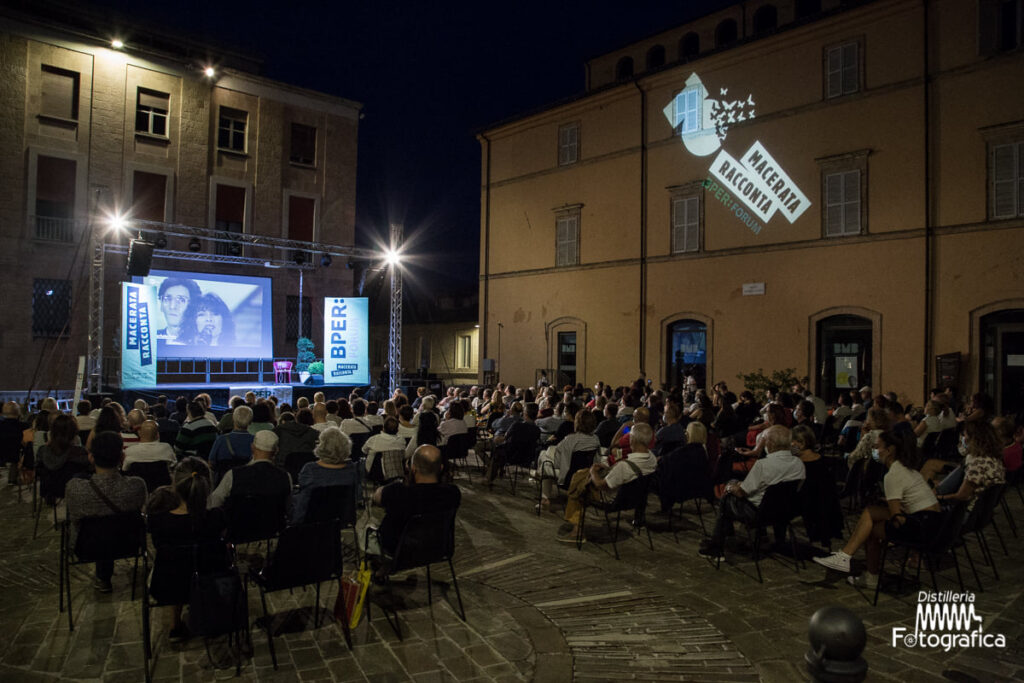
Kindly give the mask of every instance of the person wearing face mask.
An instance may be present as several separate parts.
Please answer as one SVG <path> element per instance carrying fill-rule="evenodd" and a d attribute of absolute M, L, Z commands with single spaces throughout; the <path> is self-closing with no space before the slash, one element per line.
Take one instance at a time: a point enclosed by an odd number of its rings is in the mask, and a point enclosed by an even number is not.
<path fill-rule="evenodd" d="M 1002 449 L 997 433 L 988 422 L 967 422 L 964 427 L 964 431 L 959 447 L 960 452 L 964 457 L 964 462 L 950 473 L 934 489 L 940 501 L 966 501 L 970 510 L 980 493 L 991 486 L 1005 483 L 1006 470 L 1002 458 Z"/>
<path fill-rule="evenodd" d="M 886 431 L 877 436 L 870 455 L 888 469 L 883 482 L 884 493 L 887 505 L 869 506 L 863 511 L 850 538 L 841 550 L 824 557 L 814 557 L 814 561 L 829 569 L 849 573 L 851 556 L 863 545 L 867 556 L 867 571 L 856 577 L 848 577 L 848 582 L 857 587 L 875 589 L 879 578 L 882 546 L 887 538 L 924 539 L 934 535 L 940 518 L 940 507 L 935 495 L 915 467 L 917 456 L 915 440 L 911 433 Z"/>

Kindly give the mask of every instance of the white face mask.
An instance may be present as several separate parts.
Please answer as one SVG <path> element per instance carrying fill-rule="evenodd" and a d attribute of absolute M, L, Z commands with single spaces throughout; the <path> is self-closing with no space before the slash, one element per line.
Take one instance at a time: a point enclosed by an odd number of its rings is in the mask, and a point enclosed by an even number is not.
<path fill-rule="evenodd" d="M 880 461 L 880 454 L 878 449 L 877 448 L 873 448 L 871 452 L 873 460 L 877 462 Z"/>

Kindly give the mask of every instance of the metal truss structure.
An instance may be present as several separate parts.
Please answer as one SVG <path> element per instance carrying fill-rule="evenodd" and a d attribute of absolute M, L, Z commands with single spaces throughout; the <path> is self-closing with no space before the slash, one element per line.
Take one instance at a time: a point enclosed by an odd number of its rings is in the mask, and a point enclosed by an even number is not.
<path fill-rule="evenodd" d="M 401 373 L 402 333 L 402 310 L 403 288 L 401 265 L 397 256 L 401 248 L 403 237 L 403 227 L 398 224 L 391 224 L 390 229 L 390 311 L 388 353 L 388 387 L 389 395 L 393 395 L 399 384 Z"/>
<path fill-rule="evenodd" d="M 259 267 L 298 269 L 301 277 L 303 271 L 313 269 L 316 264 L 307 260 L 306 256 L 320 258 L 322 267 L 328 265 L 330 256 L 351 259 L 379 260 L 382 256 L 378 251 L 356 247 L 309 242 L 262 235 L 243 234 L 156 221 L 130 220 L 129 230 L 150 243 L 160 238 L 193 238 L 238 246 L 228 250 L 228 254 L 207 253 L 198 251 L 182 251 L 159 248 L 154 250 L 154 259 L 161 259 Z M 128 254 L 127 245 L 109 242 L 110 227 L 102 221 L 92 221 L 89 254 L 90 262 L 87 358 L 86 375 L 90 393 L 98 393 L 102 386 L 102 372 L 104 321 L 105 258 L 107 254 Z M 392 271 L 392 314 L 388 339 L 401 339 L 401 273 L 398 274 L 398 309 L 395 317 L 395 267 Z M 394 226 L 392 226 L 392 240 L 394 245 Z"/>

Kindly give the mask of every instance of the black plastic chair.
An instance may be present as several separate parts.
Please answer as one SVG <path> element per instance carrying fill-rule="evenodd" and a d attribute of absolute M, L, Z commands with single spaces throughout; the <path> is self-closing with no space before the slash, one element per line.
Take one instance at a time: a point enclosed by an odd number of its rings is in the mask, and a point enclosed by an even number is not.
<path fill-rule="evenodd" d="M 901 591 L 907 564 L 911 550 L 917 552 L 922 561 L 918 563 L 915 580 L 920 583 L 921 563 L 927 564 L 932 580 L 933 588 L 938 591 L 936 571 L 939 565 L 939 561 L 946 553 L 950 553 L 954 562 L 960 591 L 964 592 L 964 584 L 956 551 L 956 547 L 963 547 L 980 590 L 981 584 L 973 560 L 962 541 L 963 527 L 967 517 L 966 503 L 958 502 L 942 509 L 940 520 L 934 533 L 927 538 L 916 539 L 900 538 L 892 538 L 883 543 L 880 566 L 884 570 L 886 558 L 890 549 L 901 547 L 905 548 L 905 554 L 901 563 L 897 591 Z M 877 605 L 882 582 L 880 577 L 875 589 L 873 605 Z"/>
<path fill-rule="evenodd" d="M 242 544 L 267 540 L 279 534 L 286 524 L 287 516 L 288 497 L 284 495 L 274 496 L 242 495 L 230 495 L 224 505 L 227 518 L 227 540 L 235 544 Z"/>
<path fill-rule="evenodd" d="M 133 476 L 141 478 L 145 481 L 147 489 L 150 493 L 159 487 L 171 484 L 170 464 L 165 461 L 158 461 L 154 462 L 138 462 L 130 463 L 124 471 L 125 476 Z"/>
<path fill-rule="evenodd" d="M 803 480 L 791 480 L 769 486 L 765 491 L 753 521 L 743 523 L 748 530 L 758 581 L 763 584 L 763 577 L 760 567 L 761 554 L 760 549 L 767 528 L 772 527 L 777 542 L 782 543 L 788 535 L 794 560 L 795 572 L 799 572 L 801 562 L 796 546 L 795 533 L 790 522 L 801 514 L 799 492 Z"/>
<path fill-rule="evenodd" d="M 638 529 L 642 526 L 646 532 L 651 550 L 653 551 L 653 541 L 645 517 L 651 476 L 646 474 L 620 486 L 612 500 L 607 501 L 597 498 L 589 499 L 584 496 L 576 542 L 577 550 L 581 550 L 585 536 L 585 524 L 587 508 L 593 508 L 604 513 L 606 526 L 612 541 L 615 559 L 620 559 L 617 544 L 622 511 L 633 511 L 633 525 Z M 611 513 L 616 513 L 614 530 L 611 522 Z"/>
<path fill-rule="evenodd" d="M 362 449 L 368 439 L 373 435 L 371 431 L 348 434 L 352 442 L 351 461 L 358 461 L 362 456 Z"/>
<path fill-rule="evenodd" d="M 512 496 L 515 496 L 519 477 L 523 471 L 533 468 L 536 464 L 539 447 L 534 443 L 518 441 L 519 442 L 506 442 L 495 447 L 495 451 L 501 448 L 504 461 L 501 466 L 504 472 L 509 478 Z M 536 513 L 540 514 L 539 507 Z"/>
<path fill-rule="evenodd" d="M 64 492 L 67 484 L 72 478 L 89 473 L 90 469 L 88 465 L 75 462 L 67 462 L 58 470 L 50 470 L 38 461 L 33 461 L 36 474 L 35 484 L 38 488 L 38 496 L 34 492 L 35 520 L 33 532 L 33 538 L 37 537 L 39 521 L 44 505 L 48 506 L 52 509 L 53 523 L 52 529 L 58 529 L 57 508 L 64 499 Z"/>
<path fill-rule="evenodd" d="M 458 615 L 464 623 L 466 617 L 452 561 L 455 549 L 454 532 L 456 509 L 451 509 L 413 515 L 406 523 L 400 535 L 393 555 L 387 558 L 387 569 L 388 575 L 422 567 L 426 569 L 428 600 L 428 604 L 432 606 L 432 581 L 430 568 L 432 564 L 447 562 L 452 576 L 452 584 L 456 593 L 459 609 Z M 382 605 L 386 618 L 400 640 L 403 638 L 397 612 L 393 610 L 394 621 Z M 371 602 L 367 600 L 367 620 L 371 619 L 370 610 Z M 371 527 L 367 527 L 367 534 L 378 531 Z"/>
<path fill-rule="evenodd" d="M 464 468 L 468 479 L 472 482 L 471 475 L 468 464 L 468 453 L 472 444 L 468 433 L 451 435 L 446 442 L 441 448 L 441 453 L 443 461 L 458 469 Z"/>
<path fill-rule="evenodd" d="M 299 475 L 302 469 L 307 463 L 316 461 L 316 455 L 312 452 L 306 451 L 290 452 L 285 458 L 284 467 L 289 474 L 294 486 L 298 487 Z"/>
<path fill-rule="evenodd" d="M 234 458 L 229 459 L 221 459 L 214 463 L 211 467 L 213 478 L 213 487 L 218 486 L 225 473 L 233 469 L 247 465 L 252 459 Z"/>
<path fill-rule="evenodd" d="M 936 442 L 934 452 L 934 457 L 945 460 L 959 460 L 959 455 L 957 449 L 957 428 L 949 428 L 939 432 L 939 436 Z"/>
<path fill-rule="evenodd" d="M 142 636 L 144 651 L 147 683 L 151 680 L 152 640 L 150 611 L 157 607 L 188 604 L 191 600 L 194 587 L 200 576 L 223 575 L 233 569 L 233 548 L 221 539 L 192 544 L 178 545 L 160 545 L 155 548 L 151 584 L 144 580 L 142 584 L 143 595 L 142 606 Z M 209 624 L 200 624 L 195 634 L 206 637 L 214 637 L 213 629 L 208 628 Z M 244 623 L 248 632 L 247 604 L 245 610 L 246 617 Z M 147 558 L 143 557 L 144 568 L 148 566 Z M 192 621 L 201 615 L 193 615 Z M 230 614 L 221 616 L 236 617 Z"/>
<path fill-rule="evenodd" d="M 994 514 L 1005 489 L 1003 484 L 988 487 L 978 495 L 964 523 L 962 530 L 962 537 L 972 533 L 982 552 L 983 559 L 990 567 L 996 580 L 1000 578 L 985 532 L 990 525 L 996 533 L 1006 554 L 1006 548 L 1000 533 L 994 521 Z M 982 590 L 979 579 L 979 590 Z"/>
<path fill-rule="evenodd" d="M 63 613 L 66 602 L 69 630 L 73 630 L 72 599 L 70 580 L 70 569 L 72 565 L 124 559 L 135 559 L 132 577 L 132 601 L 135 597 L 135 583 L 140 558 L 144 563 L 144 575 L 149 573 L 146 569 L 146 521 L 140 512 L 124 512 L 110 515 L 84 517 L 77 521 L 77 533 L 74 548 L 70 547 L 71 522 L 66 521 L 62 524 L 59 563 L 59 611 Z"/>
<path fill-rule="evenodd" d="M 280 535 L 269 555 L 266 566 L 257 573 L 248 575 L 259 588 L 264 617 L 262 625 L 266 633 L 274 669 L 278 667 L 273 638 L 273 625 L 267 607 L 266 594 L 278 591 L 311 585 L 315 585 L 314 629 L 320 626 L 320 584 L 326 581 L 337 581 L 339 594 L 342 590 L 343 560 L 340 539 L 341 526 L 338 519 L 328 521 L 300 524 L 286 528 Z M 351 651 L 352 641 L 348 621 L 344 617 L 341 621 L 346 643 Z"/>
<path fill-rule="evenodd" d="M 311 490 L 305 517 L 300 523 L 310 523 L 325 522 L 337 519 L 341 524 L 341 530 L 348 528 L 353 529 L 353 542 L 351 547 L 357 561 L 359 557 L 358 538 L 356 534 L 357 508 L 356 490 L 351 486 L 336 485 L 316 487 Z"/>
<path fill-rule="evenodd" d="M 682 505 L 691 500 L 695 503 L 703 534 L 706 538 L 707 532 L 703 516 L 702 501 L 706 502 L 713 507 L 714 499 L 714 488 L 708 468 L 707 454 L 699 443 L 680 447 L 663 456 L 659 470 L 659 495 L 663 508 L 669 511 L 669 528 L 678 544 L 678 534 L 673 525 L 675 504 L 680 503 L 680 516 L 682 512 Z"/>

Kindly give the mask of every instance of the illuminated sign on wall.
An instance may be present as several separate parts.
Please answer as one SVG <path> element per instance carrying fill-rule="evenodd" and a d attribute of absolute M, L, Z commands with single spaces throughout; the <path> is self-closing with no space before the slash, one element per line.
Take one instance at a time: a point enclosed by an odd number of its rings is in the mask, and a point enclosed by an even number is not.
<path fill-rule="evenodd" d="M 743 100 L 726 100 L 727 88 L 719 90 L 723 99 L 712 98 L 697 74 L 693 73 L 687 80 L 684 88 L 663 110 L 664 115 L 680 136 L 687 150 L 696 156 L 707 156 L 718 152 L 709 169 L 709 177 L 704 184 L 721 202 L 756 233 L 763 229 L 758 220 L 768 223 L 778 211 L 792 224 L 811 205 L 809 200 L 762 144 L 757 140 L 738 160 L 721 148 L 731 124 L 744 122 L 755 118 L 755 102 L 750 94 Z"/>

